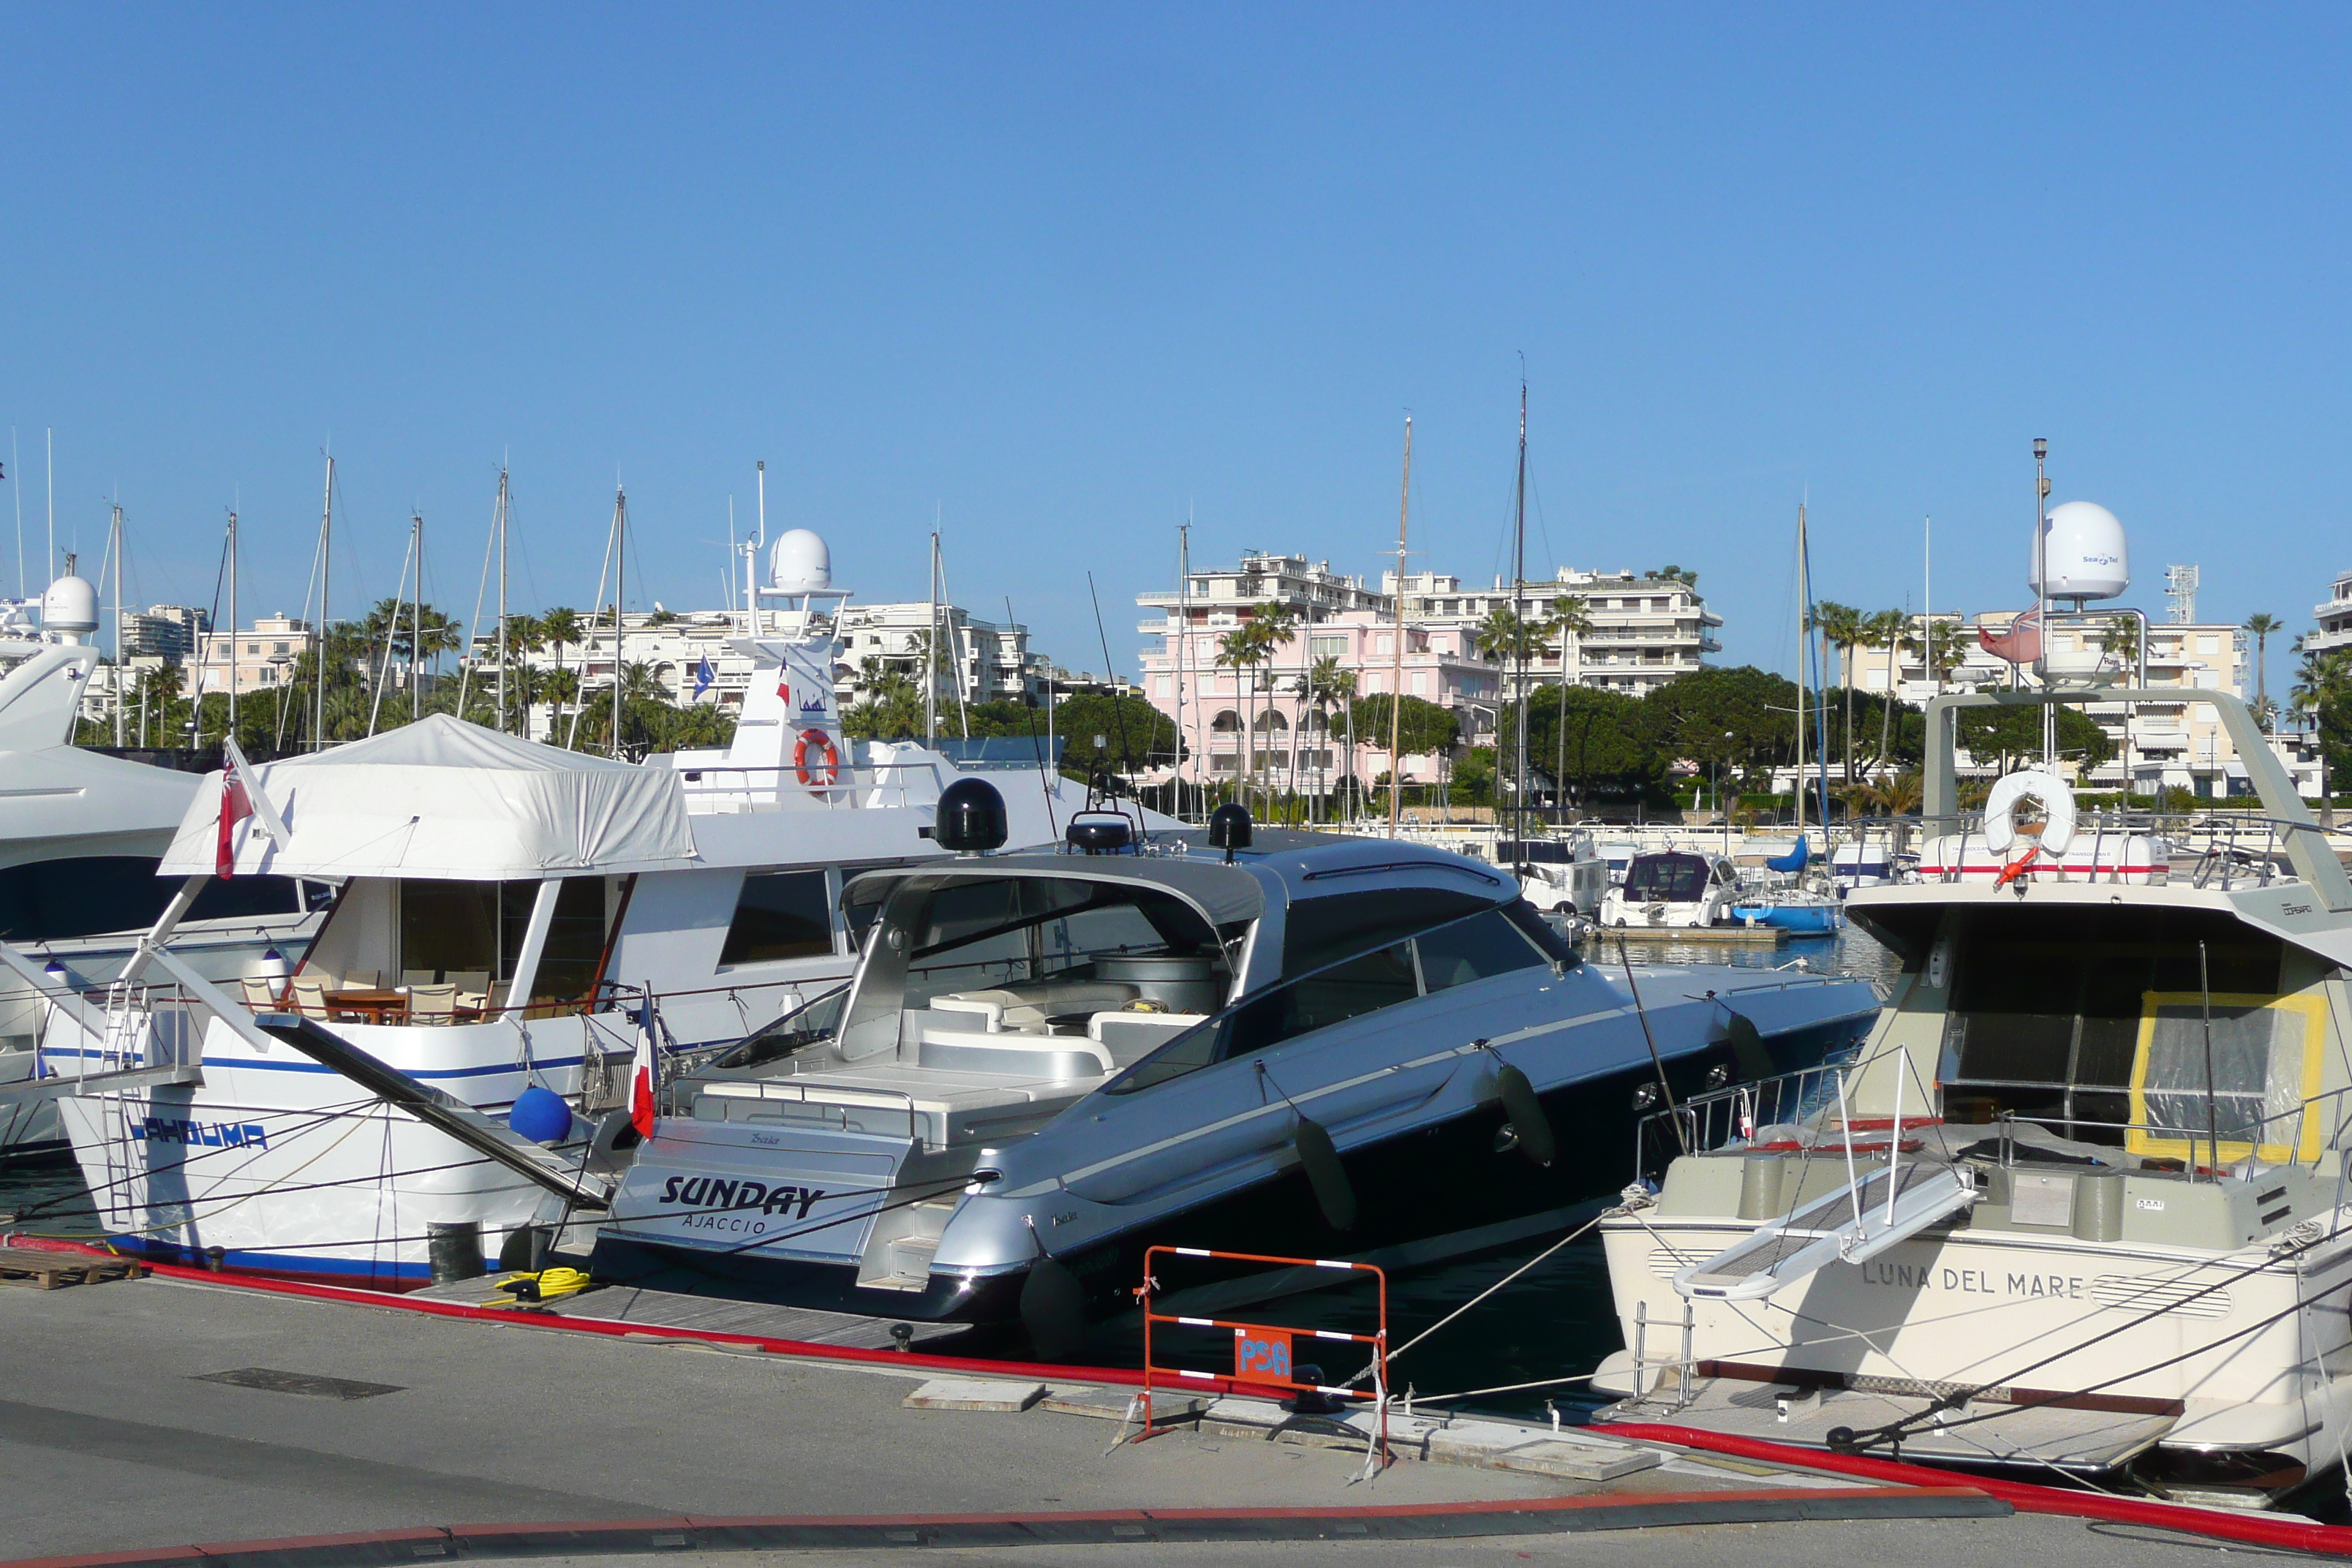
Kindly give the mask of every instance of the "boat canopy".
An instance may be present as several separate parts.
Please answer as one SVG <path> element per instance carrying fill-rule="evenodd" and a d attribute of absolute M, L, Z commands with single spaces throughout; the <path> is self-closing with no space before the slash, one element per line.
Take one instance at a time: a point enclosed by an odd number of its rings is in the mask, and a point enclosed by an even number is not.
<path fill-rule="evenodd" d="M 551 748 L 441 714 L 386 733 L 316 754 L 256 766 L 252 772 L 288 830 L 283 849 L 250 817 L 235 833 L 236 874 L 500 880 L 687 868 L 698 860 L 677 773 Z M 215 772 L 199 789 L 159 870 L 162 875 L 201 875 L 215 871 L 224 774 Z"/>

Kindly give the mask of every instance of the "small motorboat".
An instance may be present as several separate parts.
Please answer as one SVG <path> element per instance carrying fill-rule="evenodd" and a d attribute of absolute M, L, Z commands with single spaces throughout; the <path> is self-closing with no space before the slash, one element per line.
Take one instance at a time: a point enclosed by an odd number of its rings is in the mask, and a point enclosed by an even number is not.
<path fill-rule="evenodd" d="M 1689 850 L 1671 850 L 1636 856 L 1622 885 L 1611 889 L 1601 904 L 1601 923 L 1609 928 L 1697 928 L 1727 922 L 1740 892 L 1738 869 L 1727 857 Z"/>

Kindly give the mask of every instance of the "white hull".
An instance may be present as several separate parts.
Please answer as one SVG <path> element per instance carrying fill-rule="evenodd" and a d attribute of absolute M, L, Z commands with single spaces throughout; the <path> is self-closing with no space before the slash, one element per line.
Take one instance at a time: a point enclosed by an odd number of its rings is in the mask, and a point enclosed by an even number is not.
<path fill-rule="evenodd" d="M 564 1220 L 562 1198 L 366 1094 L 342 1077 L 286 1047 L 265 1057 L 215 1019 L 204 1031 L 201 1083 L 65 1099 L 58 1103 L 105 1228 L 119 1242 L 172 1258 L 205 1262 L 217 1247 L 225 1266 L 399 1289 L 429 1279 L 428 1225 L 471 1221 L 480 1226 L 486 1255 L 494 1259 L 505 1235 L 520 1226 Z M 533 1080 L 572 1100 L 581 1089 L 583 1048 L 613 1057 L 610 1083 L 622 1083 L 634 1031 L 625 1014 L 417 1028 L 335 1023 L 329 1027 L 354 1046 L 475 1109 L 499 1117 Z M 61 1037 L 79 1031 L 61 1018 L 52 1070 L 69 1073 L 76 1065 Z"/>

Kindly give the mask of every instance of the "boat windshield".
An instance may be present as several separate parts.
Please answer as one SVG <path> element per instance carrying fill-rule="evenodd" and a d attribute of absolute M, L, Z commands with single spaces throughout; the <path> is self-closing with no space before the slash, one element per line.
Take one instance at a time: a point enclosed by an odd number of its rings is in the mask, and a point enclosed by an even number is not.
<path fill-rule="evenodd" d="M 1696 902 L 1706 896 L 1710 872 L 1708 861 L 1703 857 L 1686 852 L 1643 856 L 1634 861 L 1625 879 L 1624 893 L 1627 900 L 1660 900 L 1669 902 Z"/>
<path fill-rule="evenodd" d="M 912 878 L 890 892 L 876 927 L 841 1036 L 840 1055 L 853 1060 L 895 1049 L 900 1044 L 902 1015 L 942 1001 L 996 1007 L 1045 1032 L 1084 1032 L 1089 1016 L 1123 1009 L 1185 1014 L 1214 1012 L 1231 991 L 1232 973 L 1224 939 L 1240 940 L 1244 928 L 1220 933 L 1193 905 L 1155 886 L 1070 878 L 975 874 Z"/>
<path fill-rule="evenodd" d="M 836 1037 L 849 989 L 845 984 L 768 1024 L 712 1060 L 713 1068 L 742 1069 L 764 1066 L 789 1058 L 811 1047 L 829 1044 Z"/>

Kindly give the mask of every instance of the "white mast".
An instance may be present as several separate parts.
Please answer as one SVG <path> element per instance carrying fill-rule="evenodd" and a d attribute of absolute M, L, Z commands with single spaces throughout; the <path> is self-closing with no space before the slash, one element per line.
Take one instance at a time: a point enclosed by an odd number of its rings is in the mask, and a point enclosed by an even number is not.
<path fill-rule="evenodd" d="M 45 431 L 45 442 L 47 501 L 47 552 L 45 558 L 45 574 L 54 579 L 56 575 L 56 561 L 54 504 L 54 427 L 47 427 Z"/>
<path fill-rule="evenodd" d="M 1805 711 L 1807 627 L 1807 585 L 1805 540 L 1806 529 L 1805 504 L 1801 500 L 1797 527 L 1798 547 L 1798 586 L 1796 617 L 1796 680 L 1797 693 L 1795 715 L 1796 746 L 1792 786 L 1795 801 L 1795 824 L 1801 839 L 1805 826 Z"/>
<path fill-rule="evenodd" d="M 227 733 L 233 737 L 236 731 L 239 664 L 238 656 L 237 540 L 237 513 L 231 510 L 227 522 L 228 573 L 228 631 L 230 645 Z"/>
<path fill-rule="evenodd" d="M 926 673 L 924 700 L 925 742 L 928 746 L 935 743 L 938 669 L 940 541 L 936 526 L 930 536 L 929 574 L 927 590 L 929 596 L 929 628 L 926 640 Z"/>
<path fill-rule="evenodd" d="M 112 535 L 110 549 L 113 563 L 114 632 L 113 705 L 114 709 L 114 744 L 120 749 L 126 744 L 126 714 L 123 681 L 125 668 L 122 641 L 122 557 L 123 539 L 122 510 L 118 501 L 112 508 Z"/>
<path fill-rule="evenodd" d="M 327 457 L 319 551 L 320 583 L 319 618 L 316 629 L 314 666 L 314 715 L 310 747 L 315 752 L 325 745 L 325 698 L 327 680 L 327 638 L 329 602 L 331 507 L 334 461 L 331 454 Z"/>
<path fill-rule="evenodd" d="M 1409 508 L 1412 419 L 1409 414 L 1405 420 L 1397 558 L 1391 700 L 1391 715 L 1389 752 L 1391 763 L 1391 780 L 1389 836 L 1393 840 L 1399 832 L 1402 783 L 1401 753 L 1402 678 L 1404 639 L 1404 603 Z"/>
<path fill-rule="evenodd" d="M 412 641 L 409 672 L 412 723 L 421 717 L 421 669 L 423 650 L 421 620 L 422 600 L 422 521 L 420 513 L 412 513 L 415 571 L 412 596 Z"/>
<path fill-rule="evenodd" d="M 625 669 L 623 620 L 625 589 L 625 492 L 617 485 L 614 527 L 614 551 L 616 562 L 615 577 L 613 721 L 610 754 L 616 759 L 620 756 Z"/>
<path fill-rule="evenodd" d="M 1174 803 L 1178 818 L 1182 819 L 1182 767 L 1186 736 L 1185 719 L 1191 642 L 1189 555 L 1189 532 L 1191 525 L 1190 516 L 1180 527 L 1180 584 L 1178 672 L 1176 678 L 1177 752 L 1174 769 Z"/>
<path fill-rule="evenodd" d="M 509 604 L 508 546 L 509 493 L 509 470 L 502 465 L 499 479 L 498 500 L 499 595 L 496 653 L 498 667 L 496 702 L 498 712 L 496 730 L 504 734 L 508 720 Z"/>

